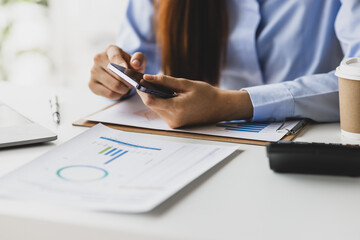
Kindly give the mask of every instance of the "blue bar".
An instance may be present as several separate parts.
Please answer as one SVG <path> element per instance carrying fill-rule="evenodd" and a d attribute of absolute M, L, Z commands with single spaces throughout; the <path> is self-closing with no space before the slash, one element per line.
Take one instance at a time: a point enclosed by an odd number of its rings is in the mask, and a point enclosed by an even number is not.
<path fill-rule="evenodd" d="M 114 156 L 122 151 L 121 149 L 117 151 L 110 155 L 113 156 Z"/>
<path fill-rule="evenodd" d="M 257 130 L 245 129 L 231 128 L 225 128 L 225 130 L 237 131 L 246 132 L 251 132 L 258 133 L 262 130 Z"/>
<path fill-rule="evenodd" d="M 245 120 L 233 120 L 229 121 L 224 121 L 224 123 L 247 123 L 247 121 Z"/>
<path fill-rule="evenodd" d="M 103 164 L 107 164 L 111 162 L 120 157 L 128 152 L 129 151 L 125 151 L 121 153 L 108 161 Z"/>
<path fill-rule="evenodd" d="M 116 150 L 118 149 L 116 148 L 114 148 L 112 149 L 105 154 L 106 155 L 107 155 L 115 151 Z"/>
<path fill-rule="evenodd" d="M 262 129 L 268 126 L 268 124 L 251 124 L 253 125 L 249 124 L 218 124 L 215 126 L 219 127 L 223 127 L 238 128 L 262 128 Z"/>
<path fill-rule="evenodd" d="M 263 129 L 266 127 L 264 126 L 234 126 L 232 127 L 237 128 L 252 129 Z M 232 126 L 227 126 L 230 127 Z"/>
<path fill-rule="evenodd" d="M 269 125 L 270 124 L 234 124 L 238 126 L 251 127 L 265 127 Z"/>

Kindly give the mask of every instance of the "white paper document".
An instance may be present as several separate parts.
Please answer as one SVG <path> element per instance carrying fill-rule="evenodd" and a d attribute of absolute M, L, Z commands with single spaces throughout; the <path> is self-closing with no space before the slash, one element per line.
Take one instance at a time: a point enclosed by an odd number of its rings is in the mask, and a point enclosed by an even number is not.
<path fill-rule="evenodd" d="M 288 121 L 284 123 L 280 122 L 268 123 L 255 123 L 242 121 L 232 122 L 222 122 L 218 124 L 195 127 L 176 129 L 172 129 L 154 112 L 149 108 L 143 104 L 139 96 L 136 93 L 136 95 L 127 100 L 90 116 L 86 118 L 86 120 L 105 123 L 109 123 L 128 126 L 132 126 L 151 129 L 172 131 L 185 132 L 208 135 L 256 140 L 273 142 L 281 140 L 287 133 L 287 131 L 279 131 L 280 128 L 284 130 L 294 128 L 301 120 Z"/>
<path fill-rule="evenodd" d="M 109 211 L 126 212 L 148 212 L 205 172 L 235 152 L 238 147 L 228 147 L 212 145 L 179 143 L 174 142 L 153 140 L 151 135 L 142 135 L 115 130 L 99 124 L 82 134 L 63 144 L 19 169 L 5 176 L 0 179 L 0 196 L 19 199 L 61 204 L 78 207 Z"/>

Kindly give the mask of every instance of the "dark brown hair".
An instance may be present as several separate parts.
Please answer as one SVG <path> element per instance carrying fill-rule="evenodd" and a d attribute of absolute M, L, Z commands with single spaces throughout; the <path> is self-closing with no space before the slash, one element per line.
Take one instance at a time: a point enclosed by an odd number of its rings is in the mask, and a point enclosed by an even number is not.
<path fill-rule="evenodd" d="M 154 2 L 155 11 L 154 20 L 156 31 L 157 41 L 160 47 L 162 59 L 162 69 L 165 74 L 172 76 L 205 81 L 213 85 L 217 85 L 219 81 L 220 71 L 225 61 L 228 33 L 228 18 L 225 0 L 159 0 Z"/>

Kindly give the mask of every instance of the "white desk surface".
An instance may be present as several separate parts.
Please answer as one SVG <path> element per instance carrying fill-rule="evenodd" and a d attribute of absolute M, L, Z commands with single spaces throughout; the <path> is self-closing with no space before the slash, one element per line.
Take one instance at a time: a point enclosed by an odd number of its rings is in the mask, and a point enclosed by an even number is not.
<path fill-rule="evenodd" d="M 0 199 L 0 240 L 31 239 L 41 240 L 86 239 L 128 239 L 278 239 L 360 239 L 360 179 L 356 178 L 286 174 L 276 174 L 270 170 L 264 147 L 238 144 L 244 152 L 234 159 L 214 168 L 153 211 L 146 214 L 125 214 L 90 211 Z M 85 85 L 83 90 L 58 89 L 46 87 L 19 87 L 5 83 L 0 83 L 0 99 L 30 118 L 57 133 L 59 139 L 53 143 L 0 150 L 0 176 L 14 170 L 85 130 L 86 128 L 71 126 L 72 122 L 109 104 L 108 100 L 92 95 Z M 297 138 L 297 141 L 341 142 L 339 123 L 313 124 Z M 52 93 L 58 93 L 61 109 L 61 124 L 58 128 L 51 120 L 48 99 Z M 195 142 L 199 140 L 160 136 L 153 136 L 156 138 L 177 141 Z M 208 141 L 212 144 L 231 144 Z"/>

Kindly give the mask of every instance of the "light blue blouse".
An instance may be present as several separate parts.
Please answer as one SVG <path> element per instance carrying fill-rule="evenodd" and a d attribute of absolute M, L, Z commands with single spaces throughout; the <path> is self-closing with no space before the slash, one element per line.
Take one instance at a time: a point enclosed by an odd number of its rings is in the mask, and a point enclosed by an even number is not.
<path fill-rule="evenodd" d="M 360 57 L 360 0 L 227 0 L 230 31 L 227 54 L 227 63 L 221 74 L 220 87 L 227 89 L 242 89 L 249 92 L 254 108 L 253 121 L 283 120 L 288 117 L 304 117 L 319 121 L 339 121 L 338 83 L 334 73 L 336 67 L 344 57 Z M 160 54 L 156 44 L 152 18 L 153 14 L 152 0 L 129 0 L 125 18 L 121 25 L 118 41 L 119 46 L 130 53 L 139 51 L 144 53 L 148 62 L 146 72 L 152 74 L 159 73 L 161 64 Z"/>

